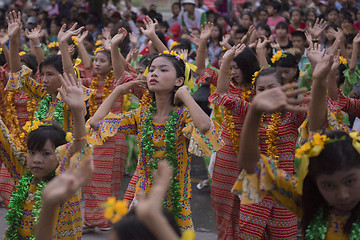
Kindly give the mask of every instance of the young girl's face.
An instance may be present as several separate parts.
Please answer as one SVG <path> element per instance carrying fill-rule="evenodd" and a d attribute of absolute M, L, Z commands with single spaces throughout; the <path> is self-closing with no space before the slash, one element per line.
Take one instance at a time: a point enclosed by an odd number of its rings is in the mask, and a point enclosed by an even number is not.
<path fill-rule="evenodd" d="M 146 78 L 148 77 L 144 76 L 144 73 L 146 69 L 146 67 L 142 65 L 138 65 L 136 69 L 139 80 L 147 81 L 146 80 L 148 79 Z"/>
<path fill-rule="evenodd" d="M 55 171 L 58 165 L 58 160 L 56 156 L 55 149 L 54 145 L 52 144 L 51 140 L 46 140 L 45 144 L 41 150 L 39 151 L 28 150 L 27 155 L 27 166 L 36 179 L 41 180 L 45 180 L 47 176 L 48 176 L 54 171 Z"/>
<path fill-rule="evenodd" d="M 286 37 L 288 33 L 287 29 L 282 28 L 278 28 L 275 30 L 276 36 L 277 37 Z"/>
<path fill-rule="evenodd" d="M 110 59 L 104 53 L 100 52 L 98 52 L 95 57 L 94 60 L 94 71 L 96 74 L 103 75 L 107 75 L 111 68 L 111 66 Z"/>
<path fill-rule="evenodd" d="M 354 168 L 350 170 L 345 170 L 337 171 L 332 174 L 323 174 L 319 175 L 316 179 L 316 184 L 321 194 L 326 201 L 333 207 L 340 210 L 345 211 L 350 211 L 359 203 L 360 199 L 360 168 Z"/>
<path fill-rule="evenodd" d="M 149 73 L 147 76 L 147 84 L 150 91 L 157 92 L 164 92 L 169 93 L 173 90 L 175 86 L 181 86 L 184 80 L 183 78 L 177 78 L 177 73 L 175 68 L 172 62 L 166 57 L 158 57 L 154 59 L 149 68 Z"/>
<path fill-rule="evenodd" d="M 241 25 L 246 28 L 249 28 L 252 23 L 251 19 L 250 19 L 249 15 L 245 14 L 241 17 Z"/>
<path fill-rule="evenodd" d="M 60 81 L 59 75 L 60 73 L 56 70 L 54 66 L 50 65 L 45 65 L 47 66 L 43 66 L 41 70 L 41 75 L 43 87 L 46 91 L 47 93 L 52 94 L 56 94 L 58 93 L 58 89 L 62 86 L 61 79 Z"/>
<path fill-rule="evenodd" d="M 233 61 L 230 63 L 230 67 L 231 79 L 236 86 L 240 86 L 243 82 L 243 75 L 242 71 L 238 66 L 235 61 Z"/>
<path fill-rule="evenodd" d="M 268 15 L 269 14 L 265 11 L 260 11 L 258 15 L 258 21 L 262 23 L 267 23 Z"/>
<path fill-rule="evenodd" d="M 257 94 L 266 90 L 271 89 L 276 87 L 280 87 L 281 85 L 274 75 L 269 75 L 265 76 L 262 76 L 257 79 L 256 84 L 256 94 Z"/>
<path fill-rule="evenodd" d="M 330 32 L 330 29 L 334 29 L 333 28 L 329 28 L 324 31 L 326 37 L 328 41 L 332 41 L 336 39 L 335 38 Z"/>
<path fill-rule="evenodd" d="M 211 38 L 214 39 L 218 39 L 220 34 L 220 31 L 218 27 L 216 26 L 214 26 L 211 33 Z"/>
<path fill-rule="evenodd" d="M 282 76 L 284 79 L 285 83 L 288 83 L 292 81 L 295 77 L 297 72 L 297 68 L 282 67 L 278 66 L 276 68 L 277 72 L 279 72 Z"/>
<path fill-rule="evenodd" d="M 296 11 L 294 11 L 291 16 L 291 22 L 296 23 L 300 23 L 301 21 L 301 16 L 300 12 Z"/>
<path fill-rule="evenodd" d="M 338 19 L 339 15 L 336 11 L 332 11 L 328 13 L 327 17 L 327 21 L 332 24 L 336 23 L 337 19 Z"/>

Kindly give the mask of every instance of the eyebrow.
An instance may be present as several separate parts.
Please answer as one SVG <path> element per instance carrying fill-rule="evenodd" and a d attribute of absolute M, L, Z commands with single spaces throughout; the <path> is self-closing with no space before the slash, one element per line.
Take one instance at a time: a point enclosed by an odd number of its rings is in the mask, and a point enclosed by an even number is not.
<path fill-rule="evenodd" d="M 163 64 L 164 65 L 155 66 L 157 65 L 153 65 L 150 67 L 169 67 L 169 65 Z"/>

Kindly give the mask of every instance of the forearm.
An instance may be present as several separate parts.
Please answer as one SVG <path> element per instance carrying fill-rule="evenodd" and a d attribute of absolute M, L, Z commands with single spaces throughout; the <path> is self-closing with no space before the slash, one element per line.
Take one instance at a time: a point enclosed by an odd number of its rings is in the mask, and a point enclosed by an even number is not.
<path fill-rule="evenodd" d="M 57 206 L 47 202 L 47 201 L 43 199 L 43 202 L 40 214 L 39 215 L 39 220 L 36 226 L 35 231 L 35 238 L 38 240 L 46 240 L 53 239 L 53 232 L 55 223 L 54 221 L 56 216 L 56 212 Z"/>
<path fill-rule="evenodd" d="M 343 41 L 341 41 L 340 46 L 340 55 L 347 59 L 348 58 L 346 49 L 345 44 Z"/>
<path fill-rule="evenodd" d="M 111 55 L 112 65 L 114 73 L 114 77 L 115 79 L 119 79 L 125 71 L 124 64 L 121 58 L 122 58 L 121 54 L 118 49 L 118 46 L 111 46 Z"/>
<path fill-rule="evenodd" d="M 9 43 L 10 61 L 10 72 L 16 73 L 17 72 L 21 70 L 21 63 L 19 53 L 19 43 L 20 41 L 18 37 L 14 37 L 16 38 L 11 38 Z"/>
<path fill-rule="evenodd" d="M 153 45 L 157 50 L 158 52 L 162 53 L 164 51 L 168 50 L 167 45 L 166 47 L 163 43 L 154 32 L 153 34 L 152 34 L 148 36 L 147 37 L 152 41 Z"/>
<path fill-rule="evenodd" d="M 328 90 L 328 94 L 330 98 L 334 101 L 336 101 L 338 97 L 338 88 L 336 80 L 336 72 L 330 71 L 328 75 L 328 87 L 327 85 Z"/>
<path fill-rule="evenodd" d="M 349 73 L 350 75 L 354 73 L 355 71 L 356 66 L 358 61 L 359 43 L 355 43 L 354 41 L 353 45 L 353 49 L 350 63 L 349 68 Z"/>
<path fill-rule="evenodd" d="M 31 39 L 30 44 L 33 46 L 36 58 L 38 62 L 39 65 L 44 59 L 45 58 L 44 55 L 39 39 L 34 39 L 36 40 L 32 40 Z"/>
<path fill-rule="evenodd" d="M 229 68 L 231 61 L 227 60 L 224 60 L 221 66 L 219 73 L 218 79 L 216 92 L 219 93 L 223 93 L 227 92 L 230 86 L 229 80 L 230 82 L 229 72 Z"/>
<path fill-rule="evenodd" d="M 205 133 L 210 129 L 211 125 L 211 120 L 209 117 L 200 107 L 195 101 L 190 94 L 191 93 L 186 93 L 186 95 L 181 98 L 183 102 L 188 109 L 192 120 L 195 126 L 200 132 L 204 134 Z"/>
<path fill-rule="evenodd" d="M 149 218 L 143 222 L 146 226 L 154 235 L 158 240 L 179 240 L 179 238 L 166 219 L 163 215 L 157 215 L 155 216 L 149 216 Z"/>
<path fill-rule="evenodd" d="M 85 125 L 85 120 L 84 116 L 85 116 L 84 112 L 84 108 L 79 108 L 81 109 L 71 109 L 73 122 L 73 136 L 74 140 L 73 147 L 73 152 L 77 152 L 79 151 L 85 146 L 86 142 L 83 138 L 87 135 Z"/>
<path fill-rule="evenodd" d="M 84 65 L 84 68 L 87 69 L 91 68 L 91 60 L 89 56 L 83 43 L 78 43 L 78 47 L 79 55 Z"/>
<path fill-rule="evenodd" d="M 121 86 L 119 86 L 114 89 L 114 90 L 105 100 L 99 107 L 95 113 L 90 120 L 90 123 L 91 127 L 95 129 L 100 120 L 102 119 L 110 112 L 113 105 L 119 96 L 123 94 Z"/>
<path fill-rule="evenodd" d="M 238 159 L 239 166 L 243 169 L 245 169 L 247 173 L 251 174 L 255 171 L 256 165 L 260 157 L 259 146 L 259 141 L 258 137 L 259 127 L 262 115 L 262 112 L 257 112 L 254 105 L 251 105 L 249 111 L 246 116 L 244 124 L 242 129 L 241 136 Z"/>
<path fill-rule="evenodd" d="M 256 51 L 258 59 L 260 66 L 261 67 L 264 69 L 270 68 L 269 67 L 269 65 L 266 58 L 266 54 L 265 50 L 261 49 L 262 50 Z"/>
<path fill-rule="evenodd" d="M 59 46 L 61 54 L 63 67 L 63 71 L 67 74 L 69 74 L 76 78 L 75 72 L 73 66 L 72 60 L 70 54 L 68 50 L 68 45 L 67 41 L 60 41 L 59 44 Z"/>
<path fill-rule="evenodd" d="M 198 67 L 196 71 L 197 74 L 200 75 L 202 74 L 205 68 L 205 60 L 207 56 L 207 45 L 206 40 L 200 40 L 199 46 L 197 50 L 196 62 L 196 66 Z"/>
<path fill-rule="evenodd" d="M 315 131 L 320 129 L 324 127 L 324 126 L 327 122 L 327 92 L 325 80 L 323 77 L 316 79 L 314 76 L 313 81 L 311 97 L 309 113 L 309 127 L 310 131 Z"/>

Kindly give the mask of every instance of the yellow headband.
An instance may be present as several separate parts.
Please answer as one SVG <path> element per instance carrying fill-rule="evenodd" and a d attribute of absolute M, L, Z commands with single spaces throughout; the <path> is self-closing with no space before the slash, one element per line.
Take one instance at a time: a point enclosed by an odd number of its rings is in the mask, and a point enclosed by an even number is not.
<path fill-rule="evenodd" d="M 277 51 L 277 53 L 276 53 L 272 56 L 271 61 L 273 63 L 277 62 L 280 58 L 288 56 L 287 55 L 282 53 L 282 51 Z"/>
<path fill-rule="evenodd" d="M 168 52 L 170 51 L 166 50 L 162 52 L 164 53 L 159 53 L 159 55 L 165 54 L 174 56 L 180 60 L 180 59 L 184 62 L 185 66 L 185 74 L 184 85 L 188 86 L 190 90 L 194 88 L 194 84 L 193 77 L 191 74 L 191 70 L 195 72 L 197 70 L 197 66 L 194 65 L 185 61 L 183 55 L 184 54 L 179 55 L 174 51 Z M 147 66 L 143 74 L 145 76 L 147 76 L 149 72 L 149 66 Z"/>
<path fill-rule="evenodd" d="M 309 161 L 310 157 L 317 157 L 321 153 L 324 148 L 325 144 L 332 143 L 345 140 L 345 136 L 340 138 L 330 139 L 325 135 L 321 135 L 317 133 L 313 135 L 312 140 L 303 144 L 300 148 L 296 150 L 296 158 L 301 159 L 301 162 L 298 174 L 297 190 L 298 194 L 302 195 L 303 191 L 303 182 L 308 173 L 308 169 Z M 352 145 L 360 155 L 360 135 L 358 131 L 349 133 L 349 135 L 352 139 Z"/>

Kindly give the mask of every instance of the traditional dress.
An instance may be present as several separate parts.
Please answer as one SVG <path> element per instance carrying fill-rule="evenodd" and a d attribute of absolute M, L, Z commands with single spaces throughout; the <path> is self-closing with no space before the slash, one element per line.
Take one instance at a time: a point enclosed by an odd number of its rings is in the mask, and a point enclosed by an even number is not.
<path fill-rule="evenodd" d="M 235 104 L 237 103 L 245 103 L 240 100 L 241 94 L 243 90 L 237 88 L 231 83 L 230 87 L 226 94 L 219 94 L 215 91 L 209 98 L 209 102 L 217 106 L 223 106 L 233 120 L 232 123 L 228 123 L 226 116 L 223 120 L 222 125 L 222 132 L 221 137 L 225 144 L 216 154 L 211 189 L 211 196 L 217 227 L 218 235 L 218 239 L 236 239 L 239 234 L 239 224 L 240 202 L 238 197 L 231 193 L 231 189 L 233 185 L 240 173 L 240 168 L 237 161 L 237 153 L 234 148 L 238 149 L 238 141 L 235 147 L 228 127 L 228 126 L 233 124 L 233 131 L 235 131 L 237 135 L 237 142 L 240 138 L 242 126 L 244 122 L 246 110 L 245 106 Z M 218 74 L 212 69 L 207 68 L 202 75 L 197 80 L 198 82 L 202 82 L 206 81 L 215 86 L 217 85 Z"/>
<path fill-rule="evenodd" d="M 54 239 L 81 239 L 82 235 L 82 223 L 81 192 L 78 192 L 59 207 L 54 233 Z M 17 184 L 24 174 L 28 171 L 26 165 L 26 158 L 15 146 L 9 133 L 0 117 L 0 147 L 1 145 L 0 157 L 3 161 L 16 184 Z M 38 187 L 36 182 L 33 179 L 30 184 L 28 196 L 27 200 L 22 204 L 24 208 L 24 213 L 21 218 L 20 227 L 18 228 L 18 232 L 22 238 L 20 239 L 29 239 L 34 232 L 34 217 L 33 212 L 35 199 L 34 197 Z M 65 145 L 59 146 L 56 150 L 59 165 L 56 170 L 56 174 L 60 174 L 62 173 L 73 164 L 79 165 L 82 158 L 91 155 L 91 148 L 87 146 L 78 154 L 73 153 L 72 150 L 71 143 Z"/>
<path fill-rule="evenodd" d="M 258 164 L 255 174 L 244 174 L 239 180 L 237 188 L 241 196 L 241 204 L 246 206 L 254 204 L 269 195 L 280 204 L 288 209 L 300 219 L 302 218 L 303 212 L 301 208 L 301 195 L 298 194 L 296 185 L 297 181 L 297 178 L 285 171 L 277 168 L 275 162 L 266 156 L 262 155 Z M 331 209 L 330 212 L 329 223 L 325 237 L 326 240 L 342 240 L 349 239 L 348 235 L 344 234 L 343 227 L 350 216 L 351 212 L 347 212 Z"/>
<path fill-rule="evenodd" d="M 104 216 L 104 209 L 100 204 L 105 202 L 110 196 L 114 196 L 118 197 L 120 193 L 121 183 L 125 168 L 126 153 L 127 149 L 126 146 L 125 135 L 119 132 L 105 141 L 103 145 L 95 146 L 93 155 L 94 171 L 88 184 L 84 188 L 85 215 L 84 216 L 85 220 L 84 225 L 91 227 L 96 227 L 104 228 L 109 227 L 110 223 Z M 96 89 L 95 103 L 97 107 L 101 105 L 104 99 L 103 96 L 104 92 L 105 82 L 99 81 Z M 128 78 L 129 73 L 126 72 L 120 79 L 113 79 L 108 89 L 109 93 L 115 89 L 119 85 L 128 81 L 133 80 Z M 111 112 L 116 113 L 121 113 L 123 103 L 122 98 L 118 98 L 112 107 Z M 85 86 L 89 87 L 94 78 L 83 78 L 82 81 Z M 135 92 L 140 96 L 142 91 L 139 90 Z"/>
<path fill-rule="evenodd" d="M 176 177 L 179 181 L 180 187 L 180 194 L 181 210 L 180 215 L 177 221 L 182 230 L 193 228 L 190 206 L 191 192 L 190 166 L 191 161 L 188 152 L 193 153 L 199 156 L 209 155 L 220 148 L 222 142 L 219 138 L 217 124 L 212 124 L 210 129 L 204 134 L 201 134 L 194 126 L 186 107 L 179 107 L 176 111 L 179 117 L 174 130 L 176 134 L 176 148 L 178 167 L 176 171 Z M 98 123 L 97 130 L 93 131 L 92 136 L 95 140 L 95 144 L 101 144 L 104 139 L 114 135 L 119 131 L 125 134 L 129 134 L 138 135 L 141 140 L 144 128 L 144 121 L 148 112 L 149 106 L 142 105 L 139 108 L 126 113 L 118 115 L 111 113 Z M 165 160 L 166 146 L 165 127 L 166 123 L 153 123 L 152 127 L 154 130 L 152 137 L 155 148 L 155 152 L 153 156 L 146 156 L 144 146 L 146 143 L 139 141 L 139 147 L 140 153 L 138 157 L 138 175 L 134 175 L 136 179 L 136 190 L 144 190 L 147 194 L 150 192 L 152 181 L 150 177 L 150 170 L 147 163 L 153 161 L 158 162 Z M 169 203 L 169 207 L 171 207 L 173 200 L 166 197 Z M 137 191 L 136 191 L 134 201 L 137 197 Z M 187 139 L 191 140 L 187 145 Z"/>

